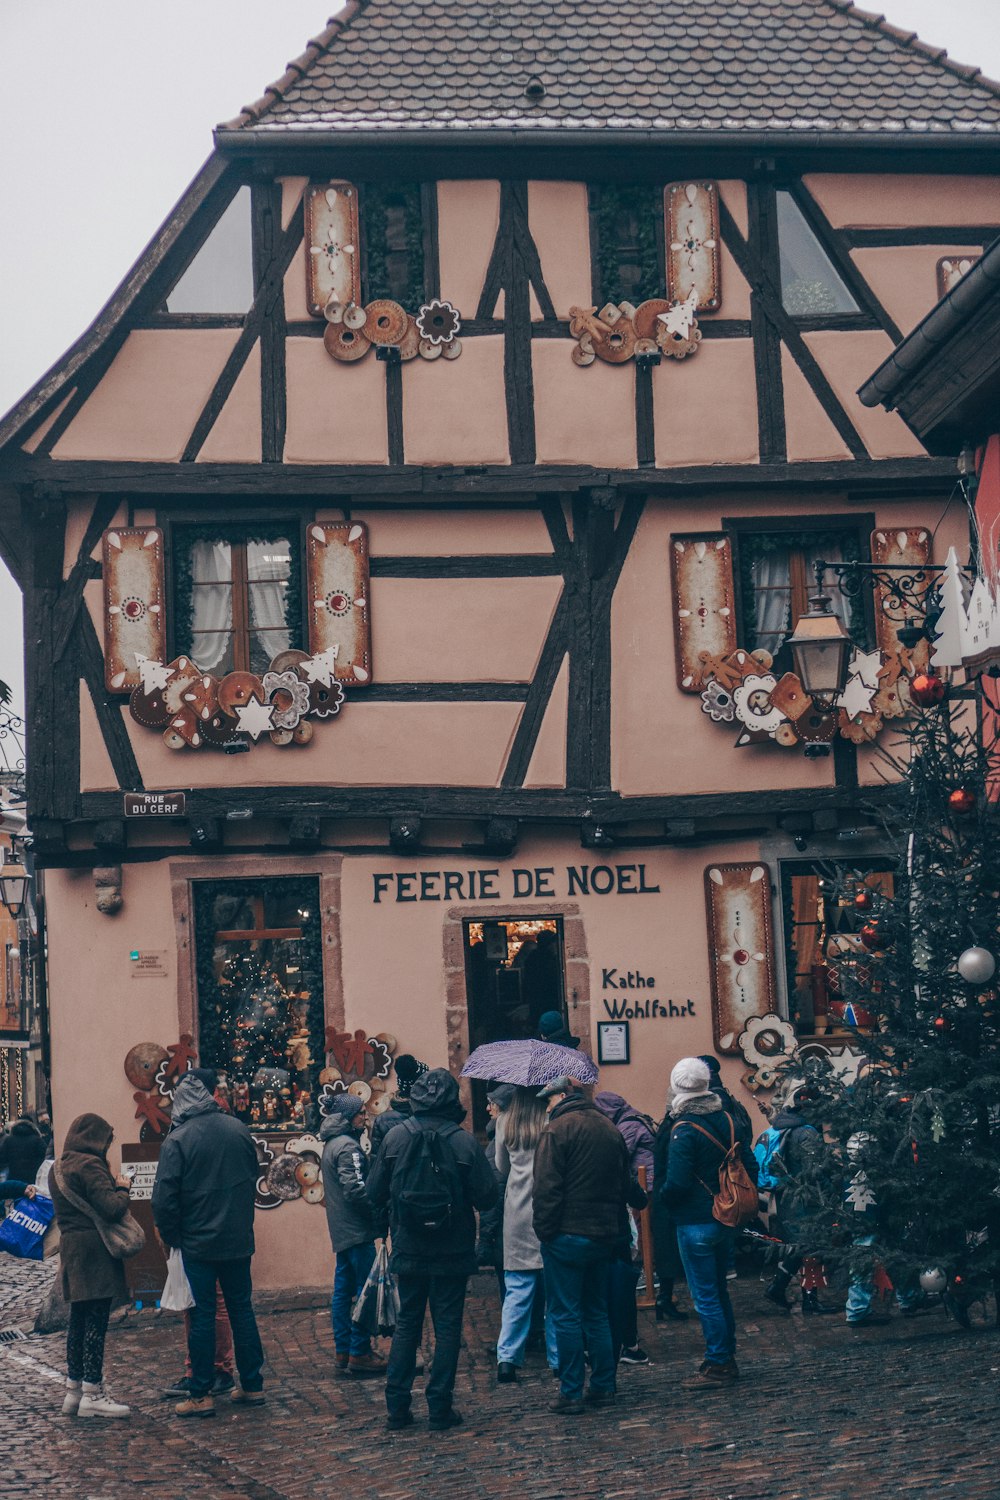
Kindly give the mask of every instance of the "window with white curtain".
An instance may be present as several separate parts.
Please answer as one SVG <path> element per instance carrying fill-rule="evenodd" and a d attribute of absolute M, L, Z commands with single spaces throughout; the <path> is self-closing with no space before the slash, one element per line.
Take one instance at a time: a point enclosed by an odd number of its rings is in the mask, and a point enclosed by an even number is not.
<path fill-rule="evenodd" d="M 834 563 L 859 560 L 861 553 L 859 534 L 851 530 L 833 532 L 785 531 L 769 532 L 754 528 L 738 533 L 738 552 L 742 610 L 740 642 L 747 650 L 764 649 L 770 653 L 779 672 L 791 669 L 791 655 L 786 644 L 816 587 L 815 564 L 818 560 Z M 823 590 L 830 599 L 833 610 L 857 644 L 866 645 L 867 623 L 862 605 L 846 597 L 834 572 L 826 571 Z"/>
<path fill-rule="evenodd" d="M 191 656 L 202 669 L 218 676 L 237 670 L 262 674 L 277 655 L 300 645 L 300 572 L 295 545 L 290 535 L 249 533 L 243 528 L 211 535 L 202 528 L 177 528 L 175 535 L 175 647 Z"/>

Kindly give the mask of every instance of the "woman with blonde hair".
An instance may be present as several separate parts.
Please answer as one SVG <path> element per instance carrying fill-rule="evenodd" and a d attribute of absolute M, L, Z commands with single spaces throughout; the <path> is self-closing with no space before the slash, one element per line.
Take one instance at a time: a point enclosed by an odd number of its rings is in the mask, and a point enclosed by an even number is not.
<path fill-rule="evenodd" d="M 500 1333 L 497 1348 L 497 1383 L 515 1383 L 518 1378 L 517 1371 L 524 1362 L 535 1298 L 544 1294 L 541 1248 L 532 1224 L 532 1202 L 535 1151 L 546 1121 L 546 1106 L 534 1088 L 518 1087 L 504 1112 L 498 1117 L 496 1135 L 496 1168 L 501 1180 L 506 1180 L 503 1219 L 503 1258 L 505 1289 Z M 558 1360 L 550 1319 L 544 1320 L 548 1364 L 555 1371 Z"/>

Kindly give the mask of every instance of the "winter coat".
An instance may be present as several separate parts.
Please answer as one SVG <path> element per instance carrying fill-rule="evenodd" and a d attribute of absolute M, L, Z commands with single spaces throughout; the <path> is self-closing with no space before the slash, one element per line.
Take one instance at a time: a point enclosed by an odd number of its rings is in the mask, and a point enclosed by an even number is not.
<path fill-rule="evenodd" d="M 623 1210 L 632 1188 L 627 1148 L 621 1134 L 585 1095 L 574 1093 L 563 1100 L 551 1113 L 536 1150 L 533 1189 L 533 1228 L 543 1244 L 561 1234 L 577 1235 L 608 1244 L 609 1250 L 619 1236 Z"/>
<path fill-rule="evenodd" d="M 611 1092 L 599 1092 L 594 1097 L 594 1104 L 616 1127 L 622 1135 L 629 1152 L 630 1169 L 633 1177 L 638 1179 L 638 1168 L 646 1167 L 646 1188 L 651 1186 L 654 1179 L 654 1137 L 650 1122 L 621 1096 Z"/>
<path fill-rule="evenodd" d="M 23 1196 L 29 1184 L 14 1178 L 8 1178 L 0 1183 L 0 1201 L 7 1200 L 15 1200 Z"/>
<path fill-rule="evenodd" d="M 46 1155 L 46 1141 L 31 1121 L 22 1118 L 16 1121 L 9 1132 L 0 1142 L 0 1171 L 6 1169 L 10 1177 L 33 1183 L 39 1168 Z"/>
<path fill-rule="evenodd" d="M 348 1250 L 358 1245 L 372 1242 L 376 1237 L 376 1227 L 365 1187 L 368 1163 L 357 1132 L 343 1116 L 335 1115 L 324 1120 L 319 1135 L 323 1142 L 322 1169 L 325 1208 L 332 1247 L 335 1253 Z"/>
<path fill-rule="evenodd" d="M 541 1037 L 543 1041 L 575 1050 L 581 1046 L 581 1039 L 569 1032 L 568 1026 L 564 1025 L 561 1029 L 549 1035 Z"/>
<path fill-rule="evenodd" d="M 677 1245 L 676 1225 L 660 1191 L 653 1191 L 650 1201 L 650 1215 L 656 1271 L 661 1280 L 676 1281 L 684 1275 Z M 658 1127 L 654 1139 L 653 1155 L 654 1161 L 653 1175 L 656 1182 L 661 1185 L 667 1181 L 671 1130 L 674 1123 L 669 1114 Z"/>
<path fill-rule="evenodd" d="M 498 1120 L 490 1117 L 486 1127 L 486 1141 L 483 1149 L 487 1161 L 497 1180 L 499 1196 L 495 1206 L 479 1215 L 477 1258 L 479 1265 L 494 1264 L 499 1271 L 503 1271 L 503 1252 L 502 1237 L 504 1210 L 503 1190 L 505 1182 L 497 1169 L 497 1145 L 496 1136 Z"/>
<path fill-rule="evenodd" d="M 58 1187 L 54 1172 L 50 1183 L 56 1220 L 59 1225 L 63 1296 L 71 1302 L 107 1299 L 124 1302 L 127 1294 L 123 1263 L 110 1255 L 93 1220 L 82 1210 L 74 1207 Z M 87 1202 L 109 1225 L 123 1220 L 129 1208 L 129 1189 L 117 1187 L 105 1157 L 113 1135 L 112 1127 L 100 1116 L 89 1113 L 77 1117 L 70 1126 L 58 1164 L 61 1176 L 72 1193 Z"/>
<path fill-rule="evenodd" d="M 253 1229 L 255 1185 L 260 1172 L 255 1145 L 247 1126 L 220 1109 L 199 1080 L 185 1077 L 177 1087 L 172 1113 L 173 1123 L 162 1147 L 152 1197 L 152 1210 L 157 1229 L 168 1247 L 176 1247 L 195 1260 L 226 1261 L 250 1257 L 254 1251 Z"/>
<path fill-rule="evenodd" d="M 386 1136 L 397 1126 L 413 1116 L 409 1098 L 397 1096 L 392 1101 L 389 1109 L 383 1114 L 376 1116 L 369 1128 L 369 1136 L 371 1148 L 371 1159 L 374 1161 Z"/>
<path fill-rule="evenodd" d="M 418 1077 L 411 1090 L 412 1120 L 389 1132 L 367 1181 L 367 1192 L 377 1217 L 388 1213 L 392 1237 L 391 1268 L 401 1276 L 469 1276 L 475 1272 L 476 1210 L 488 1210 L 499 1198 L 496 1177 L 475 1137 L 457 1126 L 464 1117 L 456 1081 L 444 1069 L 434 1069 Z M 419 1130 L 442 1133 L 445 1147 L 453 1153 L 462 1191 L 462 1204 L 446 1229 L 436 1233 L 418 1233 L 400 1222 L 393 1178 L 398 1163 Z"/>
<path fill-rule="evenodd" d="M 795 1190 L 796 1180 L 800 1178 L 810 1161 L 821 1149 L 821 1138 L 818 1131 L 793 1110 L 784 1109 L 774 1119 L 771 1126 L 782 1135 L 779 1151 L 780 1159 L 787 1178 L 785 1184 L 775 1189 L 776 1227 L 782 1238 L 793 1243 L 809 1215 L 809 1210 Z"/>
<path fill-rule="evenodd" d="M 723 1110 L 722 1101 L 715 1092 L 687 1101 L 680 1115 L 674 1118 L 671 1130 L 666 1180 L 662 1188 L 663 1201 L 675 1223 L 679 1225 L 714 1222 L 713 1199 L 718 1186 L 719 1169 L 736 1129 L 732 1117 Z M 741 1159 L 752 1182 L 756 1183 L 758 1174 L 757 1162 L 748 1145 L 737 1137 Z M 714 1138 L 706 1140 L 703 1130 Z"/>
<path fill-rule="evenodd" d="M 720 1098 L 724 1111 L 728 1112 L 733 1118 L 737 1139 L 748 1148 L 752 1146 L 754 1134 L 753 1123 L 749 1113 L 743 1104 L 734 1098 L 730 1092 L 720 1083 L 712 1085 L 712 1091 Z"/>
<path fill-rule="evenodd" d="M 497 1122 L 496 1141 L 496 1170 L 504 1186 L 503 1211 L 503 1269 L 514 1271 L 540 1270 L 542 1266 L 541 1247 L 532 1223 L 535 1148 L 513 1148 L 507 1143 L 504 1117 L 500 1116 Z"/>

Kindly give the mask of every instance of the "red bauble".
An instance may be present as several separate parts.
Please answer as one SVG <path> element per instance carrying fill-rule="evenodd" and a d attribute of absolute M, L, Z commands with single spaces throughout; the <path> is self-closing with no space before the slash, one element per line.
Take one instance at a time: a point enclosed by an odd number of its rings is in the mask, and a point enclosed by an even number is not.
<path fill-rule="evenodd" d="M 878 949 L 882 942 L 882 934 L 878 922 L 868 922 L 861 929 L 859 934 L 862 944 L 870 950 Z"/>
<path fill-rule="evenodd" d="M 929 673 L 919 673 L 911 679 L 909 686 L 910 696 L 919 707 L 931 707 L 940 703 L 945 696 L 946 686 L 942 679 Z"/>
<path fill-rule="evenodd" d="M 964 816 L 971 814 L 975 811 L 977 803 L 976 794 L 968 788 L 960 788 L 951 792 L 948 797 L 948 805 L 950 810 L 957 815 Z"/>
<path fill-rule="evenodd" d="M 936 1017 L 933 1024 L 935 1029 L 939 1032 L 945 1032 L 950 1030 L 951 1023 L 946 1016 L 942 1015 Z"/>
<path fill-rule="evenodd" d="M 866 912 L 871 910 L 873 905 L 873 896 L 871 890 L 867 888 L 863 888 L 856 891 L 854 898 L 854 905 L 857 910 Z"/>

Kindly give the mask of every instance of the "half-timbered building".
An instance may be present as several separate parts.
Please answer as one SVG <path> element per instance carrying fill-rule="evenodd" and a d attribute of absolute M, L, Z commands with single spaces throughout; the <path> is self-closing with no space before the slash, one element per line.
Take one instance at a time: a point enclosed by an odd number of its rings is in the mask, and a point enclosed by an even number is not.
<path fill-rule="evenodd" d="M 1000 87 L 844 0 L 351 0 L 259 100 L 217 130 L 211 159 L 89 331 L 0 425 L 0 549 L 24 588 L 28 663 L 30 820 L 47 896 L 56 1124 L 95 1107 L 153 1155 L 176 1073 L 191 1051 L 223 1069 L 233 1105 L 261 1139 L 260 1283 L 323 1282 L 328 1258 L 309 1129 L 324 1090 L 353 1086 L 374 1112 L 388 1104 L 393 1051 L 457 1068 L 478 1041 L 532 1033 L 552 1009 L 602 1062 L 604 1083 L 659 1116 L 672 1059 L 715 1049 L 733 1085 L 762 1085 L 787 1038 L 842 1051 L 851 1040 L 824 965 L 829 943 L 855 943 L 853 910 L 837 904 L 837 868 L 859 883 L 891 880 L 876 818 L 887 745 L 927 648 L 897 633 L 919 615 L 929 566 L 968 538 L 952 455 L 932 456 L 897 414 L 861 404 L 855 392 L 1000 229 Z M 847 687 L 834 704 L 811 699 L 794 671 L 788 639 L 807 607 L 817 564 L 854 649 Z"/>

